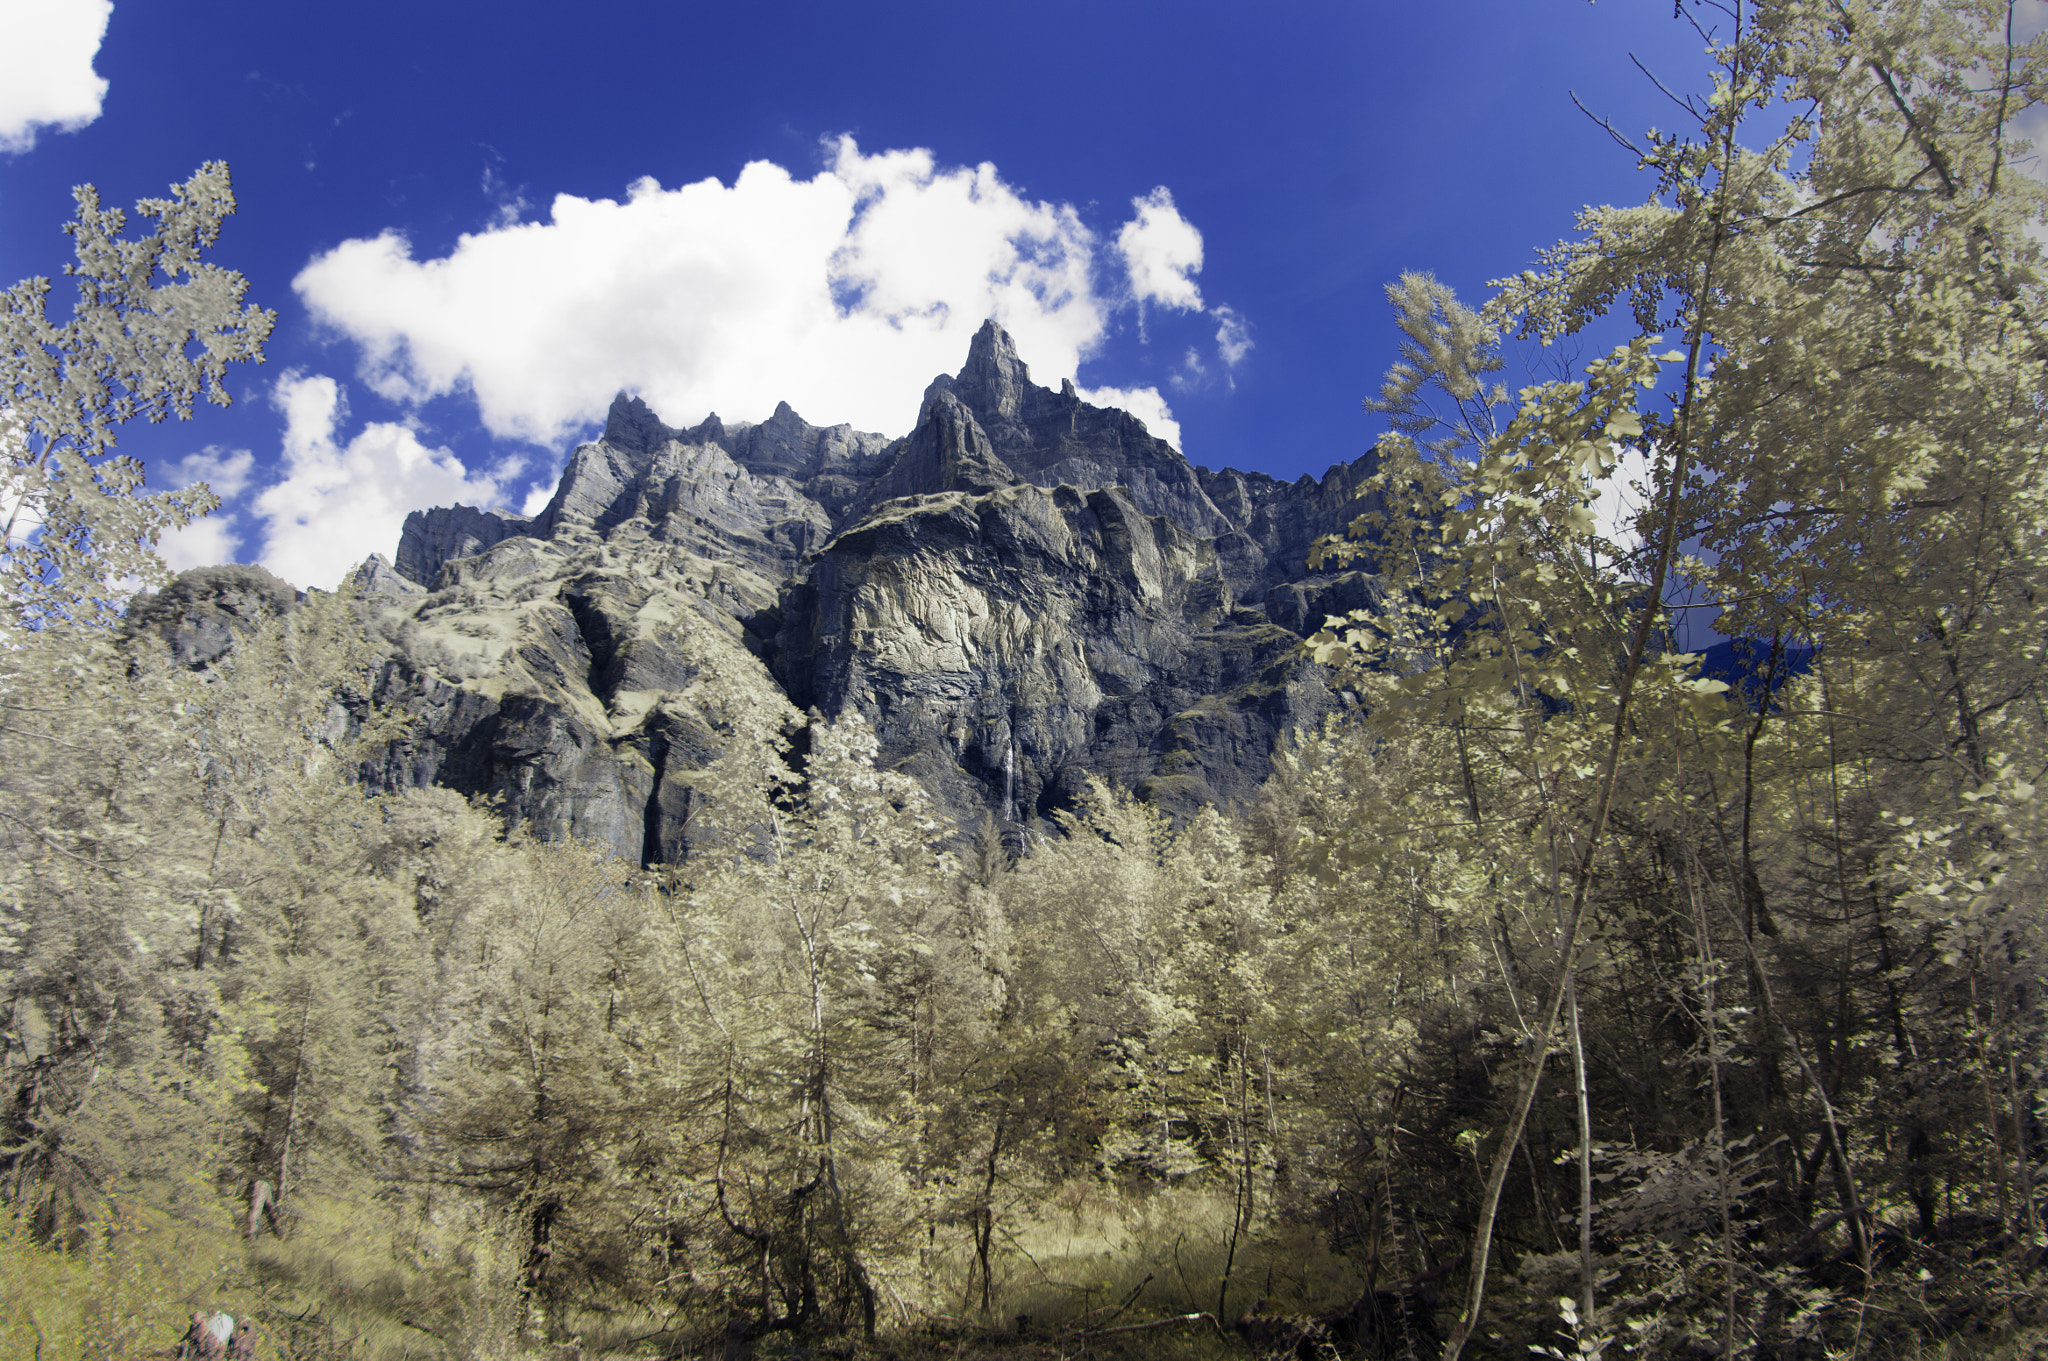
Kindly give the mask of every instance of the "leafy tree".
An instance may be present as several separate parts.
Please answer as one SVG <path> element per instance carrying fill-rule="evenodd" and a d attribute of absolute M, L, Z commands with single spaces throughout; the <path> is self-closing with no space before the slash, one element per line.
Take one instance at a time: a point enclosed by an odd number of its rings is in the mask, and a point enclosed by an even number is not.
<path fill-rule="evenodd" d="M 2026 835 L 2008 811 L 2024 809 L 2039 756 L 2040 405 L 2039 185 L 2013 173 L 2015 119 L 2034 101 L 2042 43 L 2014 41 L 2011 7 L 1993 3 L 1862 5 L 1681 5 L 1715 44 L 1715 91 L 1687 108 L 1697 127 L 1635 146 L 1658 191 L 1644 207 L 1587 209 L 1581 230 L 1476 314 L 1494 331 L 1554 340 L 1625 307 L 1643 334 L 1575 387 L 1532 388 L 1514 421 L 1467 460 L 1388 470 L 1391 541 L 1417 550 L 1376 555 L 1412 604 L 1383 621 L 1362 616 L 1316 640 L 1322 658 L 1376 663 L 1373 729 L 1393 741 L 1398 717 L 1428 721 L 1450 744 L 1435 808 L 1490 830 L 1484 895 L 1541 906 L 1553 926 L 1524 1064 L 1479 1197 L 1468 1298 L 1448 1354 L 1455 1356 L 1478 1328 L 1497 1217 L 1562 1009 L 1574 1015 L 1585 930 L 1626 932 L 1640 948 L 1594 953 L 1600 976 L 1642 971 L 1673 999 L 1674 1032 L 1712 1091 L 1710 1126 L 1695 1144 L 1717 1230 L 1687 1239 L 1717 1280 L 1719 1350 L 1733 1354 L 1743 1313 L 1805 1328 L 1768 1264 L 1740 1250 L 1748 1207 L 1776 1202 L 1813 1238 L 1815 1177 L 1831 1182 L 1860 1289 L 1873 1288 L 1885 1187 L 1875 1184 L 1887 1092 L 1906 1098 L 1904 1197 L 1932 1236 L 1931 1125 L 1961 1137 L 1919 1040 L 1975 1054 L 2004 1223 L 2028 1234 L 2039 1220 L 2031 1184 L 2040 982 L 2027 895 Z M 1665 591 L 1681 575 L 1724 602 L 1721 628 L 1760 638 L 1764 683 L 1718 699 L 1673 649 Z M 1596 537 L 1590 487 L 1632 445 L 1651 451 L 1654 488 L 1634 552 Z M 1456 397 L 1470 388 L 1473 352 L 1416 346 L 1382 404 L 1418 423 L 1426 377 Z M 1623 388 L 1658 381 L 1649 355 L 1673 336 L 1681 369 L 1669 411 L 1636 413 Z M 1741 1111 L 1783 1133 L 1768 1177 L 1730 1134 Z M 1692 1308 L 1648 1285 L 1656 1269 L 1638 1256 L 1622 1288 L 1627 1308 Z M 1599 1335 L 1591 1233 L 1582 1228 L 1580 1341 Z M 1608 1241 L 1673 1240 L 1676 1222 L 1638 1216 Z M 1811 677 L 1780 682 L 1791 646 L 1818 648 Z M 1886 1030 L 1898 1077 L 1855 1057 Z M 1716 1001 L 1730 976 L 1747 985 L 1740 1023 Z M 1649 910 L 1695 926 L 1664 947 Z M 1670 1161 L 1636 1185 L 1675 1194 Z M 1937 959 L 1915 943 L 1923 931 L 1952 943 Z"/>
<path fill-rule="evenodd" d="M 801 781 L 790 775 L 763 801 L 711 796 L 725 839 L 691 886 L 693 928 L 676 946 L 698 996 L 698 1013 L 715 1032 L 727 1066 L 719 1087 L 716 1187 L 720 1220 L 755 1255 L 749 1292 L 758 1302 L 746 1334 L 853 1320 L 872 1334 L 881 1301 L 875 1255 L 899 1244 L 924 1163 L 919 1116 L 935 1076 L 960 977 L 946 958 L 957 951 L 952 898 L 936 858 L 940 825 L 909 778 L 875 769 L 876 740 L 856 713 L 834 724 L 810 723 Z M 746 979 L 724 999 L 707 990 L 707 978 Z M 726 758 L 744 772 L 763 768 L 743 745 Z"/>
<path fill-rule="evenodd" d="M 1383 456 L 1416 442 L 1442 460 L 1484 447 L 1500 435 L 1501 412 L 1510 405 L 1506 385 L 1488 378 L 1505 369 L 1497 323 L 1460 302 L 1453 291 L 1430 274 L 1410 271 L 1384 291 L 1399 314 L 1397 325 L 1403 335 L 1399 359 L 1387 372 L 1380 397 L 1364 401 L 1365 410 L 1385 415 L 1394 432 L 1379 448 Z M 1448 406 L 1431 402 L 1432 388 Z"/>
<path fill-rule="evenodd" d="M 219 504 L 205 488 L 141 497 L 145 471 L 137 460 L 113 454 L 116 426 L 132 419 L 191 418 L 196 398 L 227 406 L 226 364 L 260 360 L 276 314 L 242 302 L 247 283 L 239 274 L 201 259 L 236 206 L 225 162 L 210 162 L 164 199 L 144 199 L 135 210 L 157 226 L 141 239 L 124 239 L 125 213 L 104 207 L 90 184 L 75 190 L 78 217 L 66 226 L 77 260 L 64 271 L 78 282 L 73 319 L 60 326 L 46 317 L 50 280 L 32 277 L 7 290 L 0 318 L 0 448 L 7 458 L 5 548 L 0 564 L 11 609 L 4 634 L 60 620 L 104 623 L 122 608 L 118 583 L 159 581 L 165 571 L 151 550 L 159 533 Z"/>

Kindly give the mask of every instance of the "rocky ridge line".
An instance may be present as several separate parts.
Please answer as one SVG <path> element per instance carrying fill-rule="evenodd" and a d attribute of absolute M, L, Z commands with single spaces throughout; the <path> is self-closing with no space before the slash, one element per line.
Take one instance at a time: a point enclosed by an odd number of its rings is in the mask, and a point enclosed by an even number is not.
<path fill-rule="evenodd" d="M 975 337 L 963 369 L 928 386 L 915 429 L 901 439 L 805 422 L 785 404 L 761 423 L 670 428 L 638 398 L 619 396 L 600 438 L 574 450 L 553 499 L 537 517 L 458 506 L 409 516 L 392 569 L 365 568 L 377 624 L 390 650 L 378 696 L 418 721 L 364 773 L 380 788 L 432 783 L 503 798 L 508 815 L 544 836 L 595 837 L 649 863 L 687 856 L 698 772 L 717 755 L 736 715 L 862 712 L 878 731 L 886 760 L 916 775 L 963 822 L 988 813 L 1021 830 L 1069 804 L 1091 773 L 1131 786 L 1173 812 L 1244 800 L 1264 777 L 1281 732 L 1318 721 L 1340 701 L 1295 646 L 1327 613 L 1373 604 L 1378 586 L 1364 573 L 1310 573 L 1309 545 L 1358 515 L 1373 456 L 1289 483 L 1257 473 L 1196 468 L 1131 415 L 1035 385 L 1008 335 L 991 322 Z"/>

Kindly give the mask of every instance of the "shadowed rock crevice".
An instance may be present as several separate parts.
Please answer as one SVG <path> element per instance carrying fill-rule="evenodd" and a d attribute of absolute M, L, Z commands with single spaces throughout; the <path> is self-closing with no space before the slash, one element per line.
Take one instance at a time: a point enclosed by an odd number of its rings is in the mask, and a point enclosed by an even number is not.
<path fill-rule="evenodd" d="M 652 773 L 649 793 L 643 808 L 640 862 L 644 868 L 663 863 L 662 810 L 660 799 L 668 754 L 668 743 L 664 734 L 657 729 L 648 735 L 647 757 Z"/>
<path fill-rule="evenodd" d="M 623 672 L 619 641 L 614 632 L 612 620 L 587 594 L 566 593 L 561 598 L 575 624 L 583 653 L 588 658 L 584 681 L 590 692 L 608 707 L 620 688 Z"/>

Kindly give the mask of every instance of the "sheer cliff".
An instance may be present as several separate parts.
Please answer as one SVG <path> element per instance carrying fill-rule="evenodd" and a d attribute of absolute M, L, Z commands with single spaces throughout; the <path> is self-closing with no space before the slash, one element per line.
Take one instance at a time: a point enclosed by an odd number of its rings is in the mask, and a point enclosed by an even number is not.
<path fill-rule="evenodd" d="M 785 405 L 761 423 L 670 428 L 637 397 L 615 400 L 601 438 L 575 449 L 552 501 L 534 518 L 456 506 L 409 517 L 392 568 L 373 561 L 361 576 L 390 649 L 380 699 L 417 720 L 366 772 L 383 787 L 431 783 L 503 797 L 507 812 L 542 835 L 596 837 L 648 862 L 687 855 L 697 773 L 715 757 L 737 716 L 859 709 L 879 733 L 887 759 L 920 778 L 963 821 L 988 812 L 1015 828 L 1049 817 L 1094 773 L 1131 787 L 1174 811 L 1243 800 L 1264 776 L 1281 732 L 1317 721 L 1341 701 L 1294 646 L 1330 612 L 1373 604 L 1377 583 L 1363 573 L 1311 574 L 1309 545 L 1359 515 L 1373 456 L 1289 483 L 1260 474 L 1196 468 L 1132 416 L 1035 385 L 1008 335 L 991 322 L 974 339 L 964 368 L 929 385 L 915 429 L 901 439 L 807 423 Z"/>

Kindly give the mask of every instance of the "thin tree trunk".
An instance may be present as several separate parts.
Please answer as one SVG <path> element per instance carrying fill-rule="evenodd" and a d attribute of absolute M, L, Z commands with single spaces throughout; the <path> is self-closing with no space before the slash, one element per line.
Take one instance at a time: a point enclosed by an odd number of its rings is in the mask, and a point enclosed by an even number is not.
<path fill-rule="evenodd" d="M 1227 1295 L 1240 1242 L 1249 1225 L 1253 1211 L 1253 1157 L 1250 1133 L 1250 1079 L 1244 1044 L 1241 1035 L 1238 1047 L 1239 1084 L 1237 1121 L 1240 1143 L 1240 1154 L 1233 1222 L 1218 1294 L 1216 1317 L 1221 1320 L 1227 1317 Z"/>
<path fill-rule="evenodd" d="M 1716 1207 L 1719 1220 L 1725 1301 L 1722 1321 L 1720 1354 L 1724 1361 L 1734 1361 L 1739 1292 L 1733 1229 L 1732 1194 L 1721 1071 L 1718 1008 L 1718 974 L 1707 915 L 1698 890 L 1698 875 L 1688 819 L 1685 835 L 1685 883 L 1695 937 L 1695 956 L 1702 991 L 1704 1043 L 1710 1074 L 1713 1121 L 1713 1143 L 1716 1165 Z M 1684 748 L 1679 748 L 1677 763 L 1682 778 Z"/>
<path fill-rule="evenodd" d="M 992 1284 L 991 1253 L 994 1217 L 993 1194 L 1006 1126 L 1007 1112 L 998 1115 L 986 1164 L 975 1242 L 976 1260 L 980 1278 L 981 1296 L 980 1310 L 985 1319 L 992 1314 Z"/>
<path fill-rule="evenodd" d="M 801 911 L 792 903 L 790 910 L 804 947 L 810 988 L 814 1046 L 812 1084 L 815 1095 L 820 1147 L 820 1173 L 831 1199 L 841 1263 L 856 1291 L 862 1311 L 864 1337 L 874 1338 L 878 1300 L 868 1272 L 857 1249 L 845 1197 L 837 1176 L 834 1114 L 829 1092 L 829 1057 L 825 1024 L 824 981 L 815 925 L 805 923 Z"/>
<path fill-rule="evenodd" d="M 1871 1248 L 1867 1224 L 1847 1150 L 1823 1076 L 1809 1059 L 1797 1036 L 1781 1016 L 1779 1029 L 1822 1109 L 1828 1157 L 1835 1172 L 1838 1194 L 1848 1218 L 1866 1288 L 1871 1280 Z M 1767 1002 L 1771 1000 L 1771 990 L 1752 941 L 1744 937 L 1743 944 L 1748 953 L 1754 976 L 1761 984 Z M 1774 1003 L 1771 1008 L 1774 1014 L 1778 1014 Z"/>
<path fill-rule="evenodd" d="M 302 1008 L 295 1049 L 293 1081 L 285 1112 L 278 1161 L 274 1203 L 281 1205 L 285 1202 L 288 1192 L 289 1159 L 295 1127 L 295 1116 L 303 1078 L 304 1052 L 312 995 L 309 980 Z"/>
<path fill-rule="evenodd" d="M 1579 1166 L 1580 1198 L 1578 1222 L 1582 1317 L 1589 1328 L 1593 1326 L 1596 1316 L 1596 1278 L 1592 1247 L 1593 1183 L 1591 1161 L 1591 1127 L 1589 1095 L 1580 1023 L 1580 1015 L 1575 978 L 1568 978 L 1569 1031 L 1573 1052 L 1580 1140 L 1578 1162 Z"/>
<path fill-rule="evenodd" d="M 2032 1159 L 2025 1123 L 2025 1110 L 2016 1053 L 2009 1034 L 2010 1009 L 2007 1002 L 2008 987 L 2001 980 L 1994 980 L 1994 1020 L 2006 1058 L 2009 1108 L 2015 1143 L 2014 1148 L 2023 1218 L 2028 1243 L 2039 1241 L 2041 1227 L 2037 1213 L 2032 1176 Z"/>

